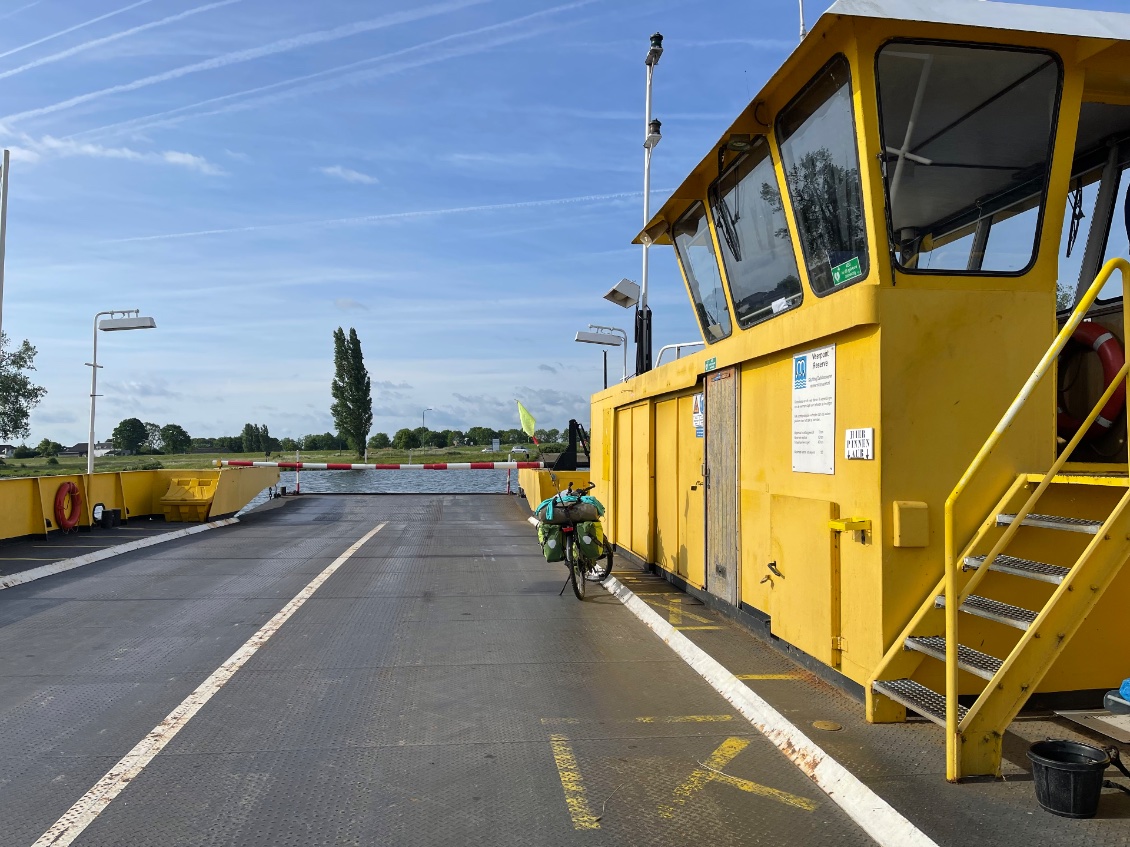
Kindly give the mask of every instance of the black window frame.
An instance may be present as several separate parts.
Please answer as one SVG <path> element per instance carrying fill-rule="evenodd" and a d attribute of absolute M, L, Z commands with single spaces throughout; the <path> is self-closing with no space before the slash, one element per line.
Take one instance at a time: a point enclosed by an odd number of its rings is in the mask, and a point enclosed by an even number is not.
<path fill-rule="evenodd" d="M 731 318 L 740 330 L 747 330 L 800 307 L 804 300 L 805 287 L 799 266 L 796 262 L 796 244 L 793 231 L 783 207 L 785 196 L 778 175 L 772 145 L 766 135 L 753 136 L 754 147 L 737 157 L 708 188 L 706 209 L 715 232 L 721 234 L 720 226 L 715 214 L 715 208 L 719 199 L 719 188 L 723 181 L 747 161 L 757 154 L 757 145 L 764 147 L 764 158 L 753 165 L 750 172 L 768 160 L 773 174 L 774 184 L 782 201 L 781 215 L 789 238 L 788 248 L 792 255 L 798 283 L 798 292 L 788 298 L 797 297 L 796 302 L 779 311 L 773 311 L 744 325 L 737 313 L 737 300 L 731 279 L 731 271 L 727 261 L 727 251 L 719 245 L 720 267 L 724 272 L 723 283 L 730 302 L 734 307 Z"/>
<path fill-rule="evenodd" d="M 730 307 L 729 296 L 725 279 L 722 272 L 722 261 L 715 243 L 712 228 L 713 224 L 707 200 L 694 200 L 675 221 L 671 229 L 671 238 L 677 261 L 683 274 L 688 291 L 695 309 L 695 314 L 706 345 L 717 343 L 733 336 L 736 321 Z M 685 263 L 677 241 L 677 234 L 680 224 L 694 213 L 696 209 L 701 209 L 702 218 L 706 226 L 706 231 L 710 238 L 710 251 L 713 256 L 718 275 L 719 287 L 725 309 L 728 325 L 726 333 L 718 338 L 712 338 L 703 320 L 704 309 L 694 298 L 691 288 L 691 279 L 698 283 L 697 278 Z"/>
<path fill-rule="evenodd" d="M 1017 278 L 1029 274 L 1040 257 L 1047 203 L 1055 160 L 1054 156 L 1062 107 L 1064 83 L 1064 64 L 1060 55 L 1051 49 L 975 41 L 894 37 L 882 43 L 875 53 L 875 91 L 880 147 L 884 144 L 883 132 L 884 122 L 879 77 L 879 59 L 884 49 L 893 44 L 908 45 L 962 47 L 1047 55 L 1054 63 L 1058 72 L 1055 107 L 1051 118 L 1052 124 L 1047 157 L 1047 175 L 1041 197 L 1032 254 L 1028 264 L 1022 269 L 1015 271 L 956 270 L 905 268 L 899 261 L 897 254 L 897 239 L 894 231 L 886 168 L 880 168 L 883 191 L 884 212 L 892 271 L 906 275 Z M 1013 193 L 1019 194 L 1024 186 L 1013 188 Z"/>
<path fill-rule="evenodd" d="M 802 281 L 815 296 L 823 298 L 868 280 L 874 271 L 872 259 L 872 238 L 867 226 L 867 206 L 864 200 L 863 160 L 860 156 L 858 126 L 855 104 L 854 78 L 851 62 L 845 53 L 837 51 L 786 104 L 778 113 L 774 121 L 773 130 L 777 154 L 786 174 L 783 188 L 789 200 L 789 205 L 794 221 L 799 221 L 797 211 L 789 185 L 782 144 L 781 124 L 783 116 L 813 89 L 834 64 L 842 61 L 847 69 L 847 88 L 849 92 L 851 105 L 849 111 L 851 117 L 853 142 L 856 156 L 860 187 L 860 201 L 863 214 L 864 256 L 867 262 L 866 267 L 859 277 L 822 292 L 813 287 L 808 265 L 808 259 L 798 223 L 797 234 L 798 244 L 804 267 Z"/>

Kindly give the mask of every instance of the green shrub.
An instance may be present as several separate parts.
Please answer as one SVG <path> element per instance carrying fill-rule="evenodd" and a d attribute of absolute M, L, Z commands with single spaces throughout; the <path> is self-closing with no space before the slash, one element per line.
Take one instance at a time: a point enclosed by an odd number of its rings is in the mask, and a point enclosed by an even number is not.
<path fill-rule="evenodd" d="M 59 465 L 58 459 L 54 456 L 50 456 L 46 459 L 45 464 L 50 465 Z"/>

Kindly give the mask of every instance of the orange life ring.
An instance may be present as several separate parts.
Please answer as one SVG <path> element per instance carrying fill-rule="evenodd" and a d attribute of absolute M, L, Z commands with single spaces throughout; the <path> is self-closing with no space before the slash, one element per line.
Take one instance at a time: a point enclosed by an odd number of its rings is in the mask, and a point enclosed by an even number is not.
<path fill-rule="evenodd" d="M 62 530 L 69 531 L 76 527 L 80 518 L 82 498 L 78 486 L 73 482 L 68 481 L 61 484 L 57 490 L 54 505 L 54 512 L 57 523 Z M 68 498 L 70 498 L 70 511 L 66 507 Z"/>
<path fill-rule="evenodd" d="M 1103 373 L 1103 392 L 1107 389 L 1116 378 L 1125 361 L 1123 349 L 1113 334 L 1100 324 L 1088 321 L 1080 324 L 1072 334 L 1070 341 L 1095 351 L 1099 358 Z M 1108 433 L 1124 407 L 1126 390 L 1123 382 L 1113 393 L 1086 434 L 1083 439 L 1094 439 Z M 1057 411 L 1057 427 L 1059 434 L 1069 440 L 1083 424 L 1083 420 L 1069 413 L 1061 407 Z"/>

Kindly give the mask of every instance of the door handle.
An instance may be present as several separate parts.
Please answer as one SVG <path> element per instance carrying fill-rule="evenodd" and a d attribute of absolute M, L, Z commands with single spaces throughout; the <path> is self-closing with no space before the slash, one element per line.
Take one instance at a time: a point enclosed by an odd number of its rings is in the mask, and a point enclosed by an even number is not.
<path fill-rule="evenodd" d="M 783 578 L 783 574 L 779 570 L 775 561 L 767 563 L 767 568 L 775 575 Z"/>

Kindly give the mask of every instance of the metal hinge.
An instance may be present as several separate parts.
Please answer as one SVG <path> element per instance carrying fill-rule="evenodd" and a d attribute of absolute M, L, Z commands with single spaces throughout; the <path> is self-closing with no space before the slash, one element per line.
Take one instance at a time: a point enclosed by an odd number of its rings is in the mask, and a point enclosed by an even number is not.
<path fill-rule="evenodd" d="M 847 644 L 846 639 L 842 636 L 832 636 L 832 649 L 842 652 L 847 652 Z"/>

